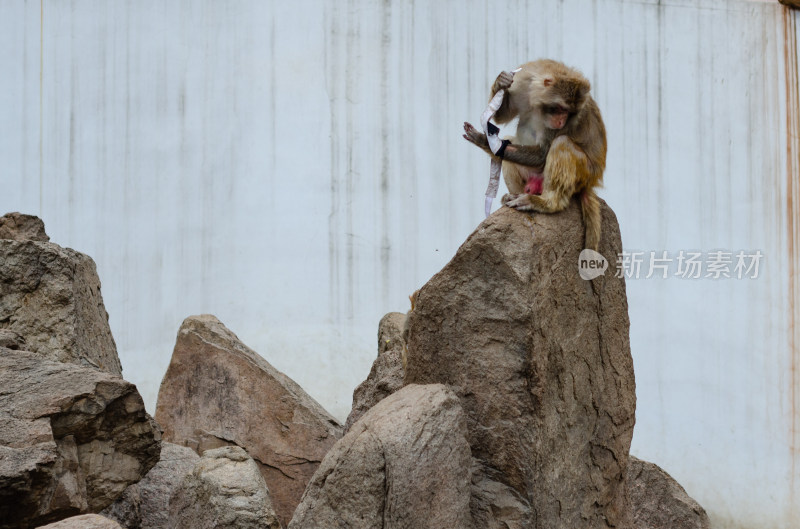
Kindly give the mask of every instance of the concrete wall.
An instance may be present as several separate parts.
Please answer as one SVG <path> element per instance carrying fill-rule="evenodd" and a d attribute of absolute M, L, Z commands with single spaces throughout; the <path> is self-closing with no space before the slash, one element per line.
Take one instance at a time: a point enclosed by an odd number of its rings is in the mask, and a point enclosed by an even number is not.
<path fill-rule="evenodd" d="M 717 527 L 791 528 L 800 526 L 799 408 L 800 222 L 796 16 L 773 1 L 717 0 L 609 0 L 380 2 L 376 0 L 268 2 L 6 0 L 0 8 L 0 212 L 18 210 L 43 216 L 53 241 L 90 254 L 96 261 L 126 377 L 138 385 L 151 412 L 181 319 L 190 314 L 213 312 L 248 344 L 297 381 L 341 419 L 349 410 L 352 389 L 365 377 L 376 350 L 376 325 L 383 313 L 408 309 L 407 296 L 441 268 L 481 219 L 488 161 L 459 137 L 463 120 L 478 121 L 491 82 L 500 70 L 540 56 L 556 57 L 582 69 L 589 78 L 608 127 L 609 153 L 604 197 L 617 212 L 627 250 L 645 252 L 642 277 L 627 281 L 639 402 L 633 452 L 668 469 L 709 511 Z M 644 279 L 651 250 L 675 259 L 682 251 L 763 252 L 758 279 Z"/>

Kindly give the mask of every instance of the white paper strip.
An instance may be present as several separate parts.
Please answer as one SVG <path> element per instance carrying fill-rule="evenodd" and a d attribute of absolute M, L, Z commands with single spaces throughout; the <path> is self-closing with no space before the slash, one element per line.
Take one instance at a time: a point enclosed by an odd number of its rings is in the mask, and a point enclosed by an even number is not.
<path fill-rule="evenodd" d="M 502 104 L 506 91 L 500 89 L 492 98 L 487 107 L 482 114 L 480 120 L 483 130 L 486 135 L 491 151 L 496 154 L 502 145 L 502 141 L 499 137 L 499 129 L 489 122 Z M 502 162 L 496 158 L 492 158 L 490 169 L 490 177 L 489 182 L 485 196 L 485 213 L 486 217 L 490 216 L 492 203 L 498 192 Z M 521 69 L 519 68 L 511 72 L 512 76 Z"/>

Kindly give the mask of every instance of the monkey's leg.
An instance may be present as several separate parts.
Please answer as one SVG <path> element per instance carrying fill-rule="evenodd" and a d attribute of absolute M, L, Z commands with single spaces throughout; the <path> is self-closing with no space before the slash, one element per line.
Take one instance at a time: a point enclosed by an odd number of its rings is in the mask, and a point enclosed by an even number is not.
<path fill-rule="evenodd" d="M 565 209 L 569 204 L 572 195 L 561 194 L 551 190 L 545 189 L 542 195 L 516 194 L 508 194 L 503 197 L 502 201 L 503 205 L 522 211 L 533 211 L 545 213 L 554 213 Z"/>
<path fill-rule="evenodd" d="M 502 173 L 506 186 L 510 193 L 520 194 L 524 193 L 524 189 L 527 182 L 525 173 L 526 167 L 504 161 L 502 165 Z"/>
<path fill-rule="evenodd" d="M 599 200 L 593 188 L 597 185 L 598 177 L 596 171 L 592 166 L 586 153 L 568 137 L 563 136 L 556 139 L 551 146 L 552 159 L 548 156 L 545 172 L 552 188 L 563 193 L 569 193 L 569 197 L 579 192 L 583 220 L 585 227 L 585 234 L 584 247 L 597 251 L 599 247 L 602 219 Z"/>
<path fill-rule="evenodd" d="M 566 136 L 562 136 L 554 140 L 546 157 L 544 173 L 544 187 L 541 195 L 507 195 L 503 197 L 503 204 L 521 211 L 536 211 L 546 213 L 551 213 L 563 210 L 567 207 L 572 196 L 582 187 L 588 172 L 588 159 L 581 149 Z"/>

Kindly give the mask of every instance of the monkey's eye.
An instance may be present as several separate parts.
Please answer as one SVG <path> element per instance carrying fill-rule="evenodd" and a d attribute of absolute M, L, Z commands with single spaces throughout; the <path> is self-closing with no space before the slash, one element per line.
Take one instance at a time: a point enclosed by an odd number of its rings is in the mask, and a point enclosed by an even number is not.
<path fill-rule="evenodd" d="M 550 105 L 544 107 L 544 112 L 548 114 L 564 114 L 568 113 L 568 109 L 558 104 Z"/>

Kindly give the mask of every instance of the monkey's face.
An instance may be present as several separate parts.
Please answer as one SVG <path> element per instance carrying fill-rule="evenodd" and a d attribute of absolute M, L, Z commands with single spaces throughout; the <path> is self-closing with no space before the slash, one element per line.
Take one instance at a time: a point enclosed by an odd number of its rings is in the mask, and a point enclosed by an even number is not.
<path fill-rule="evenodd" d="M 543 112 L 546 126 L 550 129 L 559 130 L 565 126 L 570 115 L 569 109 L 563 105 L 559 104 L 554 104 L 543 107 Z"/>

